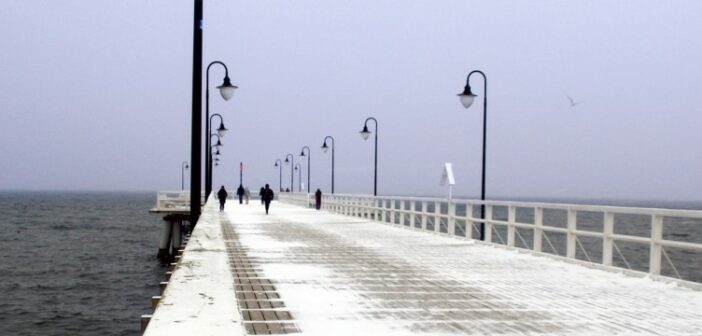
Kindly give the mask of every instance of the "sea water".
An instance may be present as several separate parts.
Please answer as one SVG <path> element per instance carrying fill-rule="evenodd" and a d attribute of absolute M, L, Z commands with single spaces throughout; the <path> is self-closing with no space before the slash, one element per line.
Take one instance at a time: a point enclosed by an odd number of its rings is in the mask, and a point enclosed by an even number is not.
<path fill-rule="evenodd" d="M 158 283 L 164 280 L 165 267 L 159 265 L 156 256 L 161 217 L 147 212 L 155 203 L 155 193 L 0 192 L 0 301 L 0 335 L 139 335 L 140 315 L 150 313 L 150 297 L 158 294 Z"/>

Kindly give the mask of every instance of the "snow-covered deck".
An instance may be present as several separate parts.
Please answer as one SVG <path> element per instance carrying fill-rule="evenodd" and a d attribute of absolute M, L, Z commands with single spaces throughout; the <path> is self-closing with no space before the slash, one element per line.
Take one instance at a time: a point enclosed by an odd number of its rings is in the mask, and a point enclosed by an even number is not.
<path fill-rule="evenodd" d="M 523 335 L 568 335 L 623 334 L 702 335 L 702 292 L 644 278 L 636 278 L 479 243 L 397 228 L 365 220 L 274 202 L 268 216 L 258 201 L 244 206 L 230 200 L 223 215 L 208 204 L 181 261 L 147 330 L 146 335 L 224 334 L 231 335 L 254 330 L 252 326 L 278 313 L 289 327 L 280 330 L 308 335 Z M 225 244 L 233 270 L 226 276 L 221 258 L 226 258 Z M 241 282 L 273 285 L 254 287 L 240 286 Z"/>

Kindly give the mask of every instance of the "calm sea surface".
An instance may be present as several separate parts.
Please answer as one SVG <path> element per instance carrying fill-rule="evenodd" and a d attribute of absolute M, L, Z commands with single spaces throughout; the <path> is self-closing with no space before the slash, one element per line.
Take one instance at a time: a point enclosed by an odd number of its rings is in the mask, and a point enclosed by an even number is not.
<path fill-rule="evenodd" d="M 155 259 L 161 216 L 147 213 L 155 203 L 155 193 L 120 193 L 0 192 L 0 335 L 139 335 L 139 315 L 150 313 L 149 298 L 158 294 L 158 283 L 164 279 L 165 268 Z M 666 239 L 702 243 L 702 223 L 698 221 L 681 220 L 666 223 Z M 674 263 L 680 267 L 683 278 L 702 282 L 702 259 L 699 254 L 669 251 Z M 646 236 L 651 231 L 646 218 L 615 217 L 616 232 Z M 620 244 L 622 252 L 635 269 L 646 268 L 648 260 L 648 246 Z M 690 209 L 702 209 L 702 203 L 647 202 L 606 202 L 594 200 L 589 204 L 619 205 Z M 578 259 L 592 258 L 595 262 L 601 255 L 601 241 L 583 239 L 582 243 L 588 255 L 578 249 Z M 579 229 L 601 230 L 601 215 L 584 213 L 578 217 Z M 546 212 L 544 216 L 545 225 L 559 226 L 565 214 Z M 555 250 L 564 253 L 564 237 L 551 235 L 550 240 Z M 532 237 L 529 230 L 520 231 L 518 246 L 531 244 Z M 519 221 L 528 222 L 533 221 L 533 213 L 519 210 L 517 216 Z M 506 209 L 495 209 L 495 218 L 506 218 Z M 614 263 L 624 267 L 622 258 L 617 255 Z M 664 266 L 664 273 L 670 275 L 671 269 Z M 466 214 L 464 209 L 456 209 L 459 215 Z M 465 230 L 465 224 L 458 221 L 459 228 Z M 501 232 L 501 237 L 506 237 L 506 232 Z"/>
<path fill-rule="evenodd" d="M 161 216 L 148 214 L 148 209 L 155 205 L 155 193 L 116 193 L 0 192 L 0 308 L 0 335 L 139 335 L 139 316 L 150 312 L 149 303 L 150 297 L 158 294 L 158 283 L 164 279 L 164 270 L 155 259 Z"/>

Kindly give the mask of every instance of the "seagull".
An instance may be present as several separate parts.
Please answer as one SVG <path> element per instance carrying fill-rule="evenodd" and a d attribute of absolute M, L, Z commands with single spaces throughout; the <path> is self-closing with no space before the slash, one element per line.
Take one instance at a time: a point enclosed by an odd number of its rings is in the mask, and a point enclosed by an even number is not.
<path fill-rule="evenodd" d="M 575 107 L 575 106 L 580 104 L 583 102 L 576 102 L 569 96 L 566 97 L 569 99 L 571 106 L 571 107 Z"/>

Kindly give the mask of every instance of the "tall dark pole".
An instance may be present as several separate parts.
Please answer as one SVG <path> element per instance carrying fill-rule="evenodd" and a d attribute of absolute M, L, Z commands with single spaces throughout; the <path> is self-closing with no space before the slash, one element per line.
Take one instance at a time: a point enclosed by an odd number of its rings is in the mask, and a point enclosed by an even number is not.
<path fill-rule="evenodd" d="M 290 184 L 291 182 L 290 192 L 294 192 L 294 176 L 293 172 L 294 160 L 294 156 L 291 154 L 287 154 L 286 156 L 286 160 L 285 161 L 287 165 L 288 161 L 288 157 L 290 157 L 290 163 L 289 161 L 291 168 L 291 179 Z"/>
<path fill-rule="evenodd" d="M 243 185 L 243 162 L 240 162 L 240 185 Z"/>
<path fill-rule="evenodd" d="M 481 191 L 481 201 L 485 201 L 486 179 L 486 142 L 487 120 L 487 79 L 484 73 L 478 70 L 474 70 L 469 73 L 466 80 L 466 85 L 463 93 L 459 94 L 462 100 L 466 97 L 470 99 L 463 103 L 466 108 L 470 107 L 475 96 L 472 92 L 469 84 L 471 75 L 478 72 L 483 78 L 484 85 L 483 112 L 483 132 L 482 155 L 482 168 Z M 485 233 L 485 207 L 484 203 L 481 203 L 481 219 L 483 219 L 480 225 L 480 239 L 484 241 Z"/>
<path fill-rule="evenodd" d="M 368 121 L 370 120 L 374 121 L 375 127 L 375 143 L 374 166 L 374 196 L 377 196 L 377 169 L 378 147 L 378 123 L 376 119 L 372 117 L 368 117 L 365 121 L 363 130 L 360 132 L 364 139 L 367 139 L 369 131 L 368 132 L 367 125 Z"/>
<path fill-rule="evenodd" d="M 191 181 L 190 204 L 190 217 L 191 225 L 195 226 L 199 218 L 200 213 L 201 183 L 201 166 L 202 124 L 201 98 L 202 55 L 202 35 L 203 13 L 203 0 L 194 0 L 193 46 L 193 65 L 192 88 L 192 112 L 191 135 Z"/>
<path fill-rule="evenodd" d="M 331 193 L 334 194 L 334 163 L 335 139 L 331 136 L 326 136 L 323 143 L 322 148 L 325 152 L 327 148 L 328 148 L 326 144 L 326 139 L 331 139 L 332 145 L 332 150 L 331 171 Z"/>
<path fill-rule="evenodd" d="M 184 171 L 189 168 L 187 161 L 183 161 L 181 165 L 181 190 L 184 190 Z"/>
<path fill-rule="evenodd" d="M 300 163 L 297 163 L 295 166 L 295 170 L 298 170 L 298 192 L 301 192 L 301 184 L 302 182 L 301 177 L 301 173 L 302 171 Z"/>
<path fill-rule="evenodd" d="M 205 104 L 206 116 L 205 114 L 206 127 L 205 125 L 206 134 L 211 134 L 210 125 L 209 100 L 209 77 L 210 69 L 213 65 L 218 64 L 224 67 L 225 73 L 224 85 L 229 84 L 228 69 L 224 63 L 220 61 L 213 61 L 208 64 L 206 71 Z M 211 192 L 212 179 L 211 168 L 211 153 L 207 153 L 208 156 L 206 160 L 205 175 L 205 193 L 207 199 Z M 206 141 L 205 148 L 210 148 L 210 138 L 206 136 Z"/>
<path fill-rule="evenodd" d="M 308 195 L 310 192 L 311 185 L 310 178 L 310 174 L 311 164 L 310 166 L 311 153 L 310 148 L 307 146 L 303 146 L 301 152 L 301 156 L 305 156 L 305 149 L 307 149 L 307 158 L 308 162 L 307 169 L 307 189 Z"/>
<path fill-rule="evenodd" d="M 282 189 L 282 162 L 280 159 L 276 159 L 275 166 L 278 167 L 279 167 L 279 191 L 283 190 Z"/>

